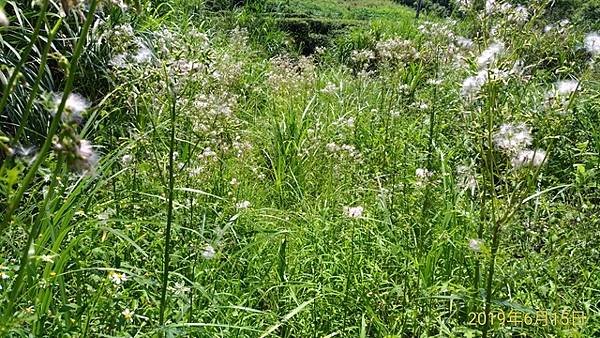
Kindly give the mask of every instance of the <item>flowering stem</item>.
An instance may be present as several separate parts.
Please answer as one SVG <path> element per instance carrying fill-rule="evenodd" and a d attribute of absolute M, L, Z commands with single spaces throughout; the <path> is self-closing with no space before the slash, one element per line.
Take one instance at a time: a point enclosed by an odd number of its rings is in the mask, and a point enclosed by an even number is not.
<path fill-rule="evenodd" d="M 174 156 L 175 138 L 176 116 L 176 96 L 174 92 L 172 92 L 171 118 L 171 124 L 169 148 L 169 171 L 168 194 L 168 198 L 167 221 L 165 233 L 165 243 L 163 261 L 163 270 L 161 296 L 160 302 L 159 323 L 162 327 L 164 323 L 164 315 L 166 304 L 166 296 L 168 281 L 170 254 L 171 240 L 170 235 L 173 218 L 174 177 Z"/>
<path fill-rule="evenodd" d="M 63 111 L 65 107 L 67 99 L 73 88 L 78 61 L 83 51 L 83 47 L 85 43 L 94 16 L 97 0 L 91 0 L 88 12 L 82 30 L 81 34 L 78 40 L 72 57 L 70 61 L 70 66 L 62 98 L 55 115 L 51 121 L 47 136 L 35 160 L 32 164 L 29 170 L 23 179 L 21 185 L 8 205 L 0 226 L 0 236 L 4 233 L 11 221 L 13 214 L 19 205 L 27 188 L 37 173 L 38 168 L 40 167 L 51 147 L 53 137 L 56 133 L 59 127 Z"/>

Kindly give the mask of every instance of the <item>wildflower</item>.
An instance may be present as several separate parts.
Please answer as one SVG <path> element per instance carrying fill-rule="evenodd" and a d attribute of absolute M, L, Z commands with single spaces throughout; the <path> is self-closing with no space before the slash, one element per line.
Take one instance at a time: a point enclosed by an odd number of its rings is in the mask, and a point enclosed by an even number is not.
<path fill-rule="evenodd" d="M 472 6 L 473 0 L 457 0 L 457 2 L 461 10 L 467 10 Z"/>
<path fill-rule="evenodd" d="M 326 145 L 326 149 L 330 152 L 335 152 L 339 150 L 340 148 L 337 144 L 332 142 L 333 143 L 329 143 Z"/>
<path fill-rule="evenodd" d="M 185 286 L 185 282 L 181 281 L 183 282 L 176 282 L 173 288 L 174 292 L 175 295 L 177 296 L 184 295 L 190 291 L 190 288 Z"/>
<path fill-rule="evenodd" d="M 331 94 L 335 93 L 338 89 L 338 87 L 333 83 L 328 83 L 324 88 L 320 90 L 321 92 L 322 93 L 327 94 Z"/>
<path fill-rule="evenodd" d="M 417 179 L 415 183 L 416 186 L 421 187 L 427 183 L 433 174 L 432 172 L 424 168 L 418 168 L 415 172 L 415 176 L 417 176 Z"/>
<path fill-rule="evenodd" d="M 427 80 L 427 84 L 429 84 L 433 86 L 437 86 L 443 83 L 443 79 L 432 79 L 434 78 Z"/>
<path fill-rule="evenodd" d="M 98 155 L 94 152 L 92 144 L 86 140 L 80 140 L 75 148 L 75 153 L 71 155 L 74 157 L 71 161 L 70 166 L 74 169 L 82 171 L 92 170 L 98 161 Z"/>
<path fill-rule="evenodd" d="M 245 28 L 235 27 L 230 33 L 230 43 L 238 49 L 242 49 L 239 47 L 245 47 L 247 44 L 249 37 L 248 30 Z"/>
<path fill-rule="evenodd" d="M 523 123 L 518 124 L 503 124 L 500 128 L 500 130 L 493 135 L 493 141 L 495 146 L 501 150 L 512 152 L 517 152 L 527 146 L 531 144 L 532 138 L 529 128 Z"/>
<path fill-rule="evenodd" d="M 353 61 L 360 64 L 361 63 L 367 63 L 371 60 L 375 59 L 376 57 L 373 51 L 372 51 L 368 49 L 357 51 L 359 50 L 353 50 L 351 54 L 352 61 Z"/>
<path fill-rule="evenodd" d="M 353 218 L 358 218 L 362 217 L 363 211 L 364 210 L 362 206 L 358 206 L 354 207 L 344 207 L 344 213 L 346 217 Z"/>
<path fill-rule="evenodd" d="M 564 27 L 569 25 L 570 24 L 570 20 L 566 19 L 561 19 L 563 20 L 559 21 L 559 26 Z"/>
<path fill-rule="evenodd" d="M 8 274 L 7 274 L 4 272 L 0 272 L 0 278 L 1 280 L 5 280 L 9 278 Z"/>
<path fill-rule="evenodd" d="M 75 93 L 71 93 L 67 98 L 65 106 L 65 109 L 74 114 L 82 113 L 83 111 L 87 110 L 90 106 L 90 102 L 85 98 L 79 94 Z M 61 98 L 62 100 L 62 95 Z"/>
<path fill-rule="evenodd" d="M 200 156 L 205 158 L 209 157 L 213 157 L 217 155 L 210 147 L 206 147 L 208 148 L 205 148 Z"/>
<path fill-rule="evenodd" d="M 236 206 L 237 209 L 246 209 L 250 207 L 251 203 L 249 201 L 245 200 L 237 203 Z"/>
<path fill-rule="evenodd" d="M 81 113 L 87 110 L 91 105 L 89 101 L 85 98 L 79 94 L 75 93 L 71 93 L 67 98 L 65 104 L 63 115 L 62 117 L 63 121 L 74 122 L 78 124 L 81 123 L 82 119 Z M 63 98 L 64 94 L 54 94 L 54 104 L 57 109 L 61 102 Z"/>
<path fill-rule="evenodd" d="M 519 60 L 521 59 L 517 60 L 516 60 L 511 69 L 509 73 L 509 74 L 514 75 L 522 75 L 524 70 L 524 64 L 523 60 Z"/>
<path fill-rule="evenodd" d="M 427 179 L 432 176 L 433 173 L 427 169 L 425 168 L 418 168 L 417 170 L 416 168 L 415 174 L 417 178 L 423 180 Z"/>
<path fill-rule="evenodd" d="M 192 176 L 196 176 L 200 175 L 203 171 L 203 167 L 199 166 L 197 166 L 190 169 L 190 175 Z"/>
<path fill-rule="evenodd" d="M 113 271 L 109 271 L 108 275 L 109 279 L 112 283 L 116 285 L 120 285 L 126 281 L 128 280 L 128 276 L 124 273 L 121 273 L 123 274 Z"/>
<path fill-rule="evenodd" d="M 473 172 L 472 168 L 462 165 L 457 167 L 456 172 L 457 170 L 457 183 L 460 188 L 470 191 L 471 195 L 474 195 L 477 188 L 477 181 L 474 173 Z"/>
<path fill-rule="evenodd" d="M 101 224 L 106 224 L 111 217 L 115 214 L 115 210 L 111 208 L 107 208 L 107 209 L 97 215 L 97 217 Z"/>
<path fill-rule="evenodd" d="M 209 260 L 214 258 L 216 254 L 216 252 L 214 248 L 209 244 L 207 244 L 204 248 L 201 254 L 204 259 Z"/>
<path fill-rule="evenodd" d="M 463 37 L 460 36 L 456 38 L 455 43 L 458 46 L 465 49 L 471 49 L 474 45 L 473 41 L 470 39 Z"/>
<path fill-rule="evenodd" d="M 354 127 L 355 122 L 355 118 L 353 117 L 346 118 L 344 117 L 340 117 L 336 122 L 336 124 L 350 128 Z"/>
<path fill-rule="evenodd" d="M 121 161 L 123 165 L 124 166 L 128 166 L 132 161 L 133 160 L 133 156 L 129 154 L 127 154 L 122 157 Z"/>
<path fill-rule="evenodd" d="M 408 40 L 404 40 L 399 38 L 394 38 L 378 42 L 375 47 L 378 55 L 380 59 L 389 63 L 401 63 L 413 60 L 418 56 L 418 52 L 416 48 L 412 45 L 412 41 Z"/>
<path fill-rule="evenodd" d="M 129 24 L 123 24 L 125 25 L 121 25 L 114 27 L 112 34 L 116 36 L 123 36 L 127 38 L 133 37 L 134 35 L 133 27 Z"/>
<path fill-rule="evenodd" d="M 554 85 L 554 89 L 547 92 L 544 103 L 547 108 L 551 106 L 556 103 L 560 106 L 566 107 L 568 104 L 571 96 L 579 87 L 579 82 L 575 80 L 563 80 L 558 82 Z"/>
<path fill-rule="evenodd" d="M 42 255 L 39 257 L 42 262 L 50 263 L 54 263 L 53 259 L 54 257 L 54 255 Z"/>
<path fill-rule="evenodd" d="M 16 155 L 25 158 L 30 158 L 34 156 L 35 156 L 35 149 L 37 149 L 33 146 L 29 147 L 25 147 L 21 145 L 18 145 L 15 151 Z"/>
<path fill-rule="evenodd" d="M 529 17 L 529 13 L 526 7 L 522 6 L 523 5 L 518 5 L 514 10 L 514 12 L 509 15 L 509 20 L 515 21 L 515 22 L 519 24 L 523 24 L 526 23 Z"/>
<path fill-rule="evenodd" d="M 485 11 L 488 15 L 489 14 L 493 13 L 496 9 L 496 1 L 494 0 L 486 0 L 485 7 Z"/>
<path fill-rule="evenodd" d="M 475 252 L 480 252 L 483 244 L 482 240 L 478 239 L 470 239 L 469 242 L 469 249 Z"/>
<path fill-rule="evenodd" d="M 469 77 L 465 79 L 462 85 L 461 92 L 462 96 L 471 99 L 475 96 L 487 81 L 488 79 L 488 72 L 485 70 L 480 70 L 476 75 Z"/>
<path fill-rule="evenodd" d="M 579 85 L 578 81 L 572 80 L 564 80 L 556 83 L 556 94 L 560 96 L 570 96 L 572 93 L 576 91 Z"/>
<path fill-rule="evenodd" d="M 524 149 L 515 155 L 512 160 L 511 163 L 514 168 L 520 168 L 528 166 L 534 167 L 538 167 L 542 165 L 546 160 L 546 153 L 543 149 L 532 150 L 528 149 Z"/>
<path fill-rule="evenodd" d="M 127 4 L 123 1 L 125 0 L 111 0 L 111 3 L 115 6 L 119 7 L 122 11 L 126 11 L 128 8 Z"/>
<path fill-rule="evenodd" d="M 134 312 L 130 311 L 127 307 L 126 309 L 121 312 L 121 313 L 125 319 L 125 320 L 129 321 L 133 321 L 133 318 Z"/>
<path fill-rule="evenodd" d="M 500 42 L 494 42 L 485 50 L 482 53 L 477 59 L 477 63 L 480 69 L 486 68 L 491 64 L 495 62 L 498 57 L 504 52 L 504 44 Z"/>
<path fill-rule="evenodd" d="M 133 57 L 134 61 L 139 64 L 146 63 L 150 61 L 151 61 L 153 55 L 151 50 L 145 45 L 140 43 L 139 48 L 137 52 Z"/>
<path fill-rule="evenodd" d="M 187 60 L 177 60 L 170 65 L 170 70 L 176 74 L 182 76 L 186 76 L 190 74 L 191 73 L 201 70 L 203 67 L 203 65 L 199 63 Z"/>
<path fill-rule="evenodd" d="M 584 39 L 584 46 L 587 51 L 595 57 L 600 55 L 600 36 L 597 32 L 593 32 L 587 34 Z"/>
<path fill-rule="evenodd" d="M 116 55 L 109 61 L 109 65 L 115 68 L 125 68 L 127 65 L 127 55 L 123 53 Z"/>
<path fill-rule="evenodd" d="M 504 2 L 499 7 L 499 12 L 505 14 L 509 13 L 512 9 L 512 4 Z M 493 7 L 494 7 L 493 3 L 492 6 Z"/>
<path fill-rule="evenodd" d="M 0 8 L 0 26 L 8 26 L 10 22 L 3 8 Z"/>
<path fill-rule="evenodd" d="M 231 185 L 235 187 L 237 187 L 239 185 L 239 181 L 235 178 L 232 178 L 230 182 L 230 186 Z"/>

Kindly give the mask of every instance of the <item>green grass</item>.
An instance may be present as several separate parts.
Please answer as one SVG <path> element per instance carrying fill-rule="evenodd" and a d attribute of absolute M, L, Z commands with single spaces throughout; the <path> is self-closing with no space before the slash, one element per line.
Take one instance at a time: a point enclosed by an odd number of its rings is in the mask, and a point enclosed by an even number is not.
<path fill-rule="evenodd" d="M 598 64 L 580 49 L 583 33 L 570 25 L 564 32 L 542 33 L 542 18 L 520 27 L 501 14 L 476 22 L 467 15 L 458 27 L 438 17 L 428 33 L 412 11 L 389 1 L 313 1 L 279 2 L 282 21 L 308 22 L 315 35 L 320 24 L 343 25 L 322 35 L 323 49 L 307 58 L 298 56 L 292 33 L 280 31 L 276 23 L 257 13 L 241 10 L 204 19 L 199 4 L 170 2 L 155 12 L 109 12 L 113 21 L 95 26 L 89 41 L 103 41 L 86 47 L 84 67 L 70 73 L 76 78 L 74 90 L 93 101 L 80 125 L 61 118 L 52 152 L 38 158 L 39 169 L 25 155 L 4 156 L 13 135 L 0 138 L 0 209 L 15 203 L 14 215 L 3 214 L 5 231 L 0 235 L 0 336 L 73 337 L 447 337 L 596 337 L 600 331 L 599 209 L 600 131 Z M 506 50 L 484 73 L 491 77 L 469 100 L 461 93 L 463 80 L 478 73 L 477 59 L 492 40 L 474 39 L 473 50 L 454 48 L 457 33 L 476 38 L 487 24 L 498 24 L 496 39 L 505 42 Z M 548 155 L 542 165 L 515 169 L 513 155 L 498 147 L 495 137 L 502 124 L 523 122 L 531 127 L 531 149 L 545 149 Z M 92 172 L 73 171 L 76 160 L 86 160 L 85 151 L 71 149 L 83 139 L 91 141 L 100 157 Z M 573 78 L 581 82 L 577 91 L 560 102 L 544 103 L 556 81 Z M 507 321 L 510 312 L 520 317 L 569 313 L 568 321 L 511 326 Z M 121 52 L 137 55 L 143 42 L 154 53 L 151 62 L 129 60 L 123 68 L 112 67 L 109 60 Z M 476 323 L 485 312 L 507 316 L 489 326 Z M 573 323 L 573 313 L 586 317 L 585 323 Z M 526 61 L 523 74 L 514 65 L 518 59 Z M 17 94 L 31 90 L 20 81 Z M 135 24 L 131 35 L 120 25 Z"/>
<path fill-rule="evenodd" d="M 279 4 L 283 12 L 287 12 L 302 16 L 312 16 L 322 18 L 332 18 L 341 19 L 364 20 L 382 19 L 391 20 L 407 20 L 414 17 L 414 12 L 406 7 L 398 5 L 391 1 L 383 0 L 353 1 L 333 0 L 334 1 L 311 0 L 298 2 L 273 1 L 274 4 Z"/>

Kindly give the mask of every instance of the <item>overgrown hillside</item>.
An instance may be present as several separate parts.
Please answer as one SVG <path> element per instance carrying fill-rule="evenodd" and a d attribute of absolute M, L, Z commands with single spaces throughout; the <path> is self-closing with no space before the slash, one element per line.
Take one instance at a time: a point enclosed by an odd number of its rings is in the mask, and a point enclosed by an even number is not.
<path fill-rule="evenodd" d="M 426 8 L 418 20 L 413 9 L 386 0 L 234 1 L 50 1 L 0 3 L 0 211 L 0 337 L 595 337 L 600 335 L 600 193 L 598 183 L 600 164 L 600 35 L 589 26 L 565 19 L 555 20 L 551 2 L 460 1 L 443 17 Z"/>

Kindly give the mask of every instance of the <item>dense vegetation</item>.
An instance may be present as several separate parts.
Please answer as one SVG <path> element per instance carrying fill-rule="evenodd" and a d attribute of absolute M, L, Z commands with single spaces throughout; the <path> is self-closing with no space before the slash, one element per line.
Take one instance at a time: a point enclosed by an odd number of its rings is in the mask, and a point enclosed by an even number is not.
<path fill-rule="evenodd" d="M 593 1 L 560 12 L 554 8 L 577 3 L 540 1 L 513 3 L 505 1 L 445 2 L 447 12 L 427 9 L 417 21 L 413 10 L 390 0 L 230 1 L 51 1 L 0 3 L 0 113 L 0 337 L 77 337 L 178 336 L 209 337 L 595 337 L 600 335 L 600 206 L 600 42 Z"/>

